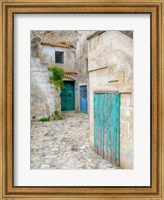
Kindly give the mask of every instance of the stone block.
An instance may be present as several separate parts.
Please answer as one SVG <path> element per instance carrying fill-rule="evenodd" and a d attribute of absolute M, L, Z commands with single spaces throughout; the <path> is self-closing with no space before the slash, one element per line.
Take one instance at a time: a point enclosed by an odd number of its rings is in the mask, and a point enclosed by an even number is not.
<path fill-rule="evenodd" d="M 122 91 L 124 83 L 125 83 L 125 72 L 123 71 L 119 71 L 118 78 L 118 90 L 121 91 Z"/>
<path fill-rule="evenodd" d="M 130 94 L 121 94 L 121 107 L 131 107 L 132 105 L 132 95 Z"/>
<path fill-rule="evenodd" d="M 128 122 L 129 122 L 130 118 L 132 118 L 133 114 L 133 108 L 131 107 L 121 107 L 121 121 Z"/>
<path fill-rule="evenodd" d="M 128 137 L 128 136 L 130 132 L 129 123 L 125 122 L 121 122 L 120 127 L 120 137 L 125 138 L 123 137 Z"/>
<path fill-rule="evenodd" d="M 134 153 L 133 148 L 129 149 L 128 150 L 126 149 L 121 149 L 120 154 L 120 166 L 125 169 L 133 169 L 134 157 Z"/>

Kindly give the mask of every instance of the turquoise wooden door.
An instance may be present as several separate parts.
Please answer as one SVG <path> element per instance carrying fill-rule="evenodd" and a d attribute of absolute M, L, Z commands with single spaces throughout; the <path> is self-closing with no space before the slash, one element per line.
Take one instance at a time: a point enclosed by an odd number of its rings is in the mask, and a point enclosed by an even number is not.
<path fill-rule="evenodd" d="M 95 92 L 94 95 L 94 148 L 97 153 L 105 159 L 109 161 L 111 163 L 117 166 L 121 165 L 120 164 L 120 94 L 118 93 L 101 93 Z"/>
<path fill-rule="evenodd" d="M 64 81 L 64 86 L 61 90 L 61 109 L 62 111 L 75 110 L 75 97 L 74 86 L 74 82 L 72 81 Z"/>

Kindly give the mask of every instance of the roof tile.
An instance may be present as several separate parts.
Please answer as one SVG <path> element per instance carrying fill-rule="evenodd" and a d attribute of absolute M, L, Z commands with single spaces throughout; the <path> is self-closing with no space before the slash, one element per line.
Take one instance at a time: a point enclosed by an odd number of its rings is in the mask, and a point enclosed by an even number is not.
<path fill-rule="evenodd" d="M 51 46 L 65 48 L 69 48 L 70 49 L 75 47 L 72 45 L 66 44 L 65 42 L 55 43 L 50 42 L 46 41 L 41 41 L 40 44 L 43 45 Z"/>

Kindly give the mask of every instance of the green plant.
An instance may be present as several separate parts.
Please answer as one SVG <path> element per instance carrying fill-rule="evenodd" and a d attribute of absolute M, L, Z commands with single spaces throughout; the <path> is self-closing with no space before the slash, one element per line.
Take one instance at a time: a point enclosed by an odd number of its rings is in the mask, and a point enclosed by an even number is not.
<path fill-rule="evenodd" d="M 49 118 L 42 118 L 38 121 L 45 122 L 49 121 Z"/>
<path fill-rule="evenodd" d="M 59 111 L 55 110 L 54 113 L 55 116 L 59 116 Z"/>
<path fill-rule="evenodd" d="M 51 66 L 53 67 L 48 67 L 48 71 L 49 69 L 52 73 L 52 77 L 51 75 L 50 78 L 53 82 L 53 83 L 61 88 L 64 86 L 64 81 L 63 80 L 64 74 L 64 70 L 56 66 Z"/>

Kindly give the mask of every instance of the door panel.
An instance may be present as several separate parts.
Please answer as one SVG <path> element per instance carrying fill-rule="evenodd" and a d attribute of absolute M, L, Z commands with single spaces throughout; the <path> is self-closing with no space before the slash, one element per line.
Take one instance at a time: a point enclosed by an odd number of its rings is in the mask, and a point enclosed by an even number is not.
<path fill-rule="evenodd" d="M 74 82 L 72 81 L 64 81 L 64 86 L 61 90 L 61 109 L 62 111 L 73 110 L 75 109 L 75 97 L 74 86 Z"/>
<path fill-rule="evenodd" d="M 81 85 L 80 88 L 80 111 L 86 113 L 88 112 L 88 108 L 87 95 L 87 85 Z"/>
<path fill-rule="evenodd" d="M 118 93 L 94 93 L 94 148 L 97 153 L 105 159 L 110 160 L 108 161 L 114 164 L 114 165 L 119 166 L 120 162 L 120 94 Z"/>

